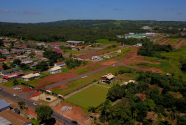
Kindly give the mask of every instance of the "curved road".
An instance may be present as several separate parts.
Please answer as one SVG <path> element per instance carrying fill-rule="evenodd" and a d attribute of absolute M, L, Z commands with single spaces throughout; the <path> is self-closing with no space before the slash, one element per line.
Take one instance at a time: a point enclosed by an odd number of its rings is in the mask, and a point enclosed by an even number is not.
<path fill-rule="evenodd" d="M 26 99 L 19 96 L 13 96 L 13 94 L 2 90 L 2 92 L 0 92 L 1 95 L 2 93 L 3 97 L 5 97 L 9 98 L 17 102 L 20 101 L 24 101 L 27 106 L 33 108 L 34 109 L 40 105 L 38 104 L 37 106 L 32 104 L 35 103 L 31 101 Z M 65 117 L 64 117 L 57 113 L 58 112 L 53 111 L 52 117 L 56 119 L 58 121 L 62 123 L 65 123 L 65 125 L 78 125 L 80 124 L 74 124 L 71 122 L 73 121 L 69 119 Z"/>

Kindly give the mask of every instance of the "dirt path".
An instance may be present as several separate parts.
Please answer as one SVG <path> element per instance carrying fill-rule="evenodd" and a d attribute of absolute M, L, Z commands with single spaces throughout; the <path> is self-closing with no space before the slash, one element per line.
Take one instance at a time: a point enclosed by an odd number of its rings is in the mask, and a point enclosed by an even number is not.
<path fill-rule="evenodd" d="M 107 88 L 112 88 L 110 87 L 98 84 L 95 84 L 95 85 Z"/>
<path fill-rule="evenodd" d="M 167 42 L 171 40 L 169 39 L 167 39 L 167 40 L 161 43 L 159 44 L 162 45 L 163 45 Z"/>
<path fill-rule="evenodd" d="M 174 47 L 177 49 L 186 39 L 184 39 Z"/>

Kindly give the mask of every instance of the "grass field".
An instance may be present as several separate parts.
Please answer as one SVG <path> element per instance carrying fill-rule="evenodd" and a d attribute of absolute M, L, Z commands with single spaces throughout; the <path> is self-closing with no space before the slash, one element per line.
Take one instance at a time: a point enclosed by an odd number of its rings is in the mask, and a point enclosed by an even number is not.
<path fill-rule="evenodd" d="M 90 106 L 97 106 L 101 103 L 105 101 L 107 92 L 108 92 L 108 88 L 98 86 L 94 85 L 90 87 L 70 97 L 66 99 L 66 101 L 80 106 L 86 108 L 88 108 Z"/>
<path fill-rule="evenodd" d="M 97 39 L 99 40 L 95 40 L 97 41 L 95 42 L 107 44 L 111 43 L 115 43 L 112 41 L 107 40 L 109 39 Z"/>
<path fill-rule="evenodd" d="M 166 43 L 169 44 L 174 44 L 178 42 L 180 40 L 178 39 L 173 39 L 168 42 Z"/>
<path fill-rule="evenodd" d="M 89 66 L 89 67 L 81 69 L 78 69 L 76 72 L 76 74 L 81 74 L 89 71 L 93 69 Z"/>
<path fill-rule="evenodd" d="M 163 60 L 165 61 L 161 61 L 161 64 L 151 64 L 142 62 L 138 63 L 135 64 L 138 66 L 143 67 L 156 68 L 160 69 L 166 73 L 168 72 L 171 73 L 178 73 L 182 71 L 180 71 L 180 67 L 179 64 L 180 66 L 179 62 L 173 61 Z"/>

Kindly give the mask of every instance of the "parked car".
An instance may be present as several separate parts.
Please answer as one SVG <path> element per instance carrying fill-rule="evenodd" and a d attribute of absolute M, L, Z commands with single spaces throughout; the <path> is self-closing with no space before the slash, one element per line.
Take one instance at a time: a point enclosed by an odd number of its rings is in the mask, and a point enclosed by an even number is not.
<path fill-rule="evenodd" d="M 13 94 L 13 96 L 16 96 L 16 94 Z"/>
<path fill-rule="evenodd" d="M 34 102 L 33 105 L 37 105 L 38 104 Z"/>

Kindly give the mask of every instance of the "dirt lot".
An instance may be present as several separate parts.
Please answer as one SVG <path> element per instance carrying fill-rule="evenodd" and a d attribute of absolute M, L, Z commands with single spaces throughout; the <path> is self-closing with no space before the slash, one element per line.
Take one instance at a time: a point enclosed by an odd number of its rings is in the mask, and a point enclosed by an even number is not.
<path fill-rule="evenodd" d="M 56 86 L 50 89 L 64 89 L 68 87 L 66 84 L 61 84 L 63 85 Z"/>
<path fill-rule="evenodd" d="M 52 109 L 56 110 L 58 113 L 65 115 L 64 116 L 70 119 L 74 120 L 83 125 L 89 125 L 87 123 L 87 119 L 84 118 L 85 112 L 80 108 L 76 106 L 72 105 L 68 103 L 63 102 L 61 105 L 58 105 Z M 67 106 L 72 107 L 72 110 L 65 111 L 61 111 L 61 109 L 63 106 Z"/>
<path fill-rule="evenodd" d="M 166 41 L 167 40 L 169 39 L 166 39 L 158 43 L 154 43 L 156 44 L 160 44 Z M 163 44 L 165 44 L 171 40 L 167 41 L 166 43 Z"/>
<path fill-rule="evenodd" d="M 41 94 L 37 96 L 30 98 L 35 101 L 42 100 L 48 102 L 52 102 L 58 98 L 56 97 L 48 94 L 42 93 L 44 94 Z M 50 100 L 45 99 L 47 98 L 50 98 Z"/>

